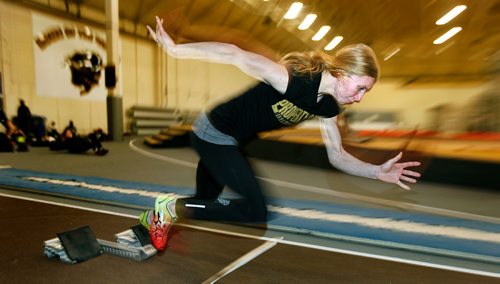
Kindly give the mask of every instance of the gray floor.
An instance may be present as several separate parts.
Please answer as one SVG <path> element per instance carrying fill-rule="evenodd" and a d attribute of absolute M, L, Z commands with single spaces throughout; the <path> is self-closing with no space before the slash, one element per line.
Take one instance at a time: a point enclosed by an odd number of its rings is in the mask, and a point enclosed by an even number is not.
<path fill-rule="evenodd" d="M 317 200 L 356 204 L 381 208 L 398 208 L 402 210 L 426 212 L 500 223 L 500 207 L 498 203 L 500 192 L 478 188 L 472 188 L 441 184 L 421 183 L 412 186 L 412 191 L 405 191 L 393 186 L 377 181 L 350 176 L 334 170 L 328 170 L 264 161 L 253 160 L 258 175 L 267 189 L 268 195 L 291 198 Z M 85 176 L 91 176 L 130 181 L 142 182 L 173 186 L 195 187 L 195 167 L 198 157 L 190 148 L 170 149 L 152 149 L 143 145 L 141 137 L 134 137 L 121 142 L 106 142 L 105 146 L 111 150 L 106 157 L 98 157 L 91 153 L 78 155 L 69 154 L 65 152 L 53 152 L 45 148 L 30 148 L 30 152 L 20 153 L 0 153 L 0 166 L 10 166 L 18 169 Z M 409 259 L 444 264 L 500 273 L 500 268 L 487 264 L 436 256 L 423 255 L 418 253 L 364 245 L 310 236 L 303 236 L 279 231 L 279 235 L 294 241 Z M 209 224 L 225 230 L 235 230 L 251 234 L 253 229 L 220 224 Z M 106 209 L 129 214 L 138 214 L 135 210 L 123 208 L 111 208 Z M 266 235 L 272 237 L 276 236 L 276 232 L 268 231 Z M 62 200 L 63 203 L 79 203 L 76 201 Z M 101 209 L 102 205 L 86 204 Z M 4 189 L 0 192 L 12 193 L 12 191 Z"/>

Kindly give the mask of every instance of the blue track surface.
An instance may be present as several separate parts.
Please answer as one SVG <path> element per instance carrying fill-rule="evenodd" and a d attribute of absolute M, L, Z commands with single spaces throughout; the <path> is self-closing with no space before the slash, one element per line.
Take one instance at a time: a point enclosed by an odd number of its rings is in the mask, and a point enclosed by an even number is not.
<path fill-rule="evenodd" d="M 500 263 L 500 225 L 498 224 L 396 210 L 384 210 L 322 202 L 285 199 L 269 199 L 271 215 L 270 226 L 285 228 L 311 234 L 329 235 L 342 238 L 346 237 L 365 240 L 372 242 L 390 244 L 403 248 L 419 248 L 430 252 L 442 250 L 453 254 Z M 136 207 L 149 208 L 153 207 L 155 196 L 161 193 L 174 193 L 187 196 L 193 193 L 195 189 L 133 182 L 91 177 L 84 177 L 28 171 L 9 168 L 0 170 L 0 185 L 18 189 L 38 191 L 48 194 L 55 194 L 69 197 Z M 309 217 L 293 216 L 279 209 L 290 209 Z M 408 224 L 424 228 L 417 232 L 406 230 Z M 379 221 L 392 223 L 395 227 L 378 226 Z M 433 233 L 431 229 L 427 232 L 425 228 L 435 229 L 439 232 L 450 232 L 449 234 Z M 365 222 L 349 221 L 353 218 L 357 220 L 365 220 Z"/>

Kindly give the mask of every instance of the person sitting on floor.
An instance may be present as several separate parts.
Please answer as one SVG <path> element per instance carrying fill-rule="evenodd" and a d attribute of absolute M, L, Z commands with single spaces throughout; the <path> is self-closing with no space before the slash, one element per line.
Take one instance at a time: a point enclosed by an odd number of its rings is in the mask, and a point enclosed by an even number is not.
<path fill-rule="evenodd" d="M 28 146 L 26 142 L 26 138 L 22 130 L 17 127 L 12 121 L 8 119 L 3 110 L 0 109 L 0 123 L 5 127 L 5 133 L 0 133 L 0 152 L 12 152 L 15 150 L 22 152 L 28 151 Z"/>
<path fill-rule="evenodd" d="M 50 150 L 55 151 L 64 150 L 68 150 L 69 153 L 78 154 L 84 153 L 92 149 L 96 155 L 101 156 L 105 155 L 110 151 L 102 146 L 102 142 L 105 136 L 101 129 L 97 129 L 91 133 L 87 136 L 81 136 L 77 134 L 74 130 L 75 128 L 71 121 L 70 125 L 74 127 L 66 127 L 62 134 L 54 136 L 51 142 L 49 142 L 49 146 Z"/>

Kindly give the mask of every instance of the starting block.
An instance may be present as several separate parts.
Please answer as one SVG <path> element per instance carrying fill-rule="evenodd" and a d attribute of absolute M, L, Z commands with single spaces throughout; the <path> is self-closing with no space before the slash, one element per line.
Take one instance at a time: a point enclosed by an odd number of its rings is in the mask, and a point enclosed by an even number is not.
<path fill-rule="evenodd" d="M 115 234 L 116 242 L 98 239 L 96 239 L 88 226 L 86 226 L 70 231 L 57 234 L 58 238 L 49 239 L 44 242 L 44 253 L 48 258 L 57 257 L 63 262 L 73 264 L 79 262 L 98 256 L 103 253 L 106 253 L 139 261 L 142 261 L 157 254 L 157 250 L 150 244 L 148 232 L 141 225 L 137 225 L 128 230 Z"/>
<path fill-rule="evenodd" d="M 131 228 L 130 229 L 117 234 L 116 233 L 117 242 L 112 242 L 104 240 L 98 240 L 98 242 L 105 253 L 107 253 L 123 257 L 132 259 L 137 261 L 141 261 L 151 257 L 157 254 L 157 250 L 150 244 L 151 243 L 143 245 L 138 237 Z"/>
<path fill-rule="evenodd" d="M 55 239 L 46 240 L 44 243 L 44 254 L 49 258 L 55 257 L 58 256 L 61 261 L 67 263 L 73 264 L 77 262 L 77 261 L 70 258 L 65 251 L 60 240 L 57 238 L 53 238 Z"/>

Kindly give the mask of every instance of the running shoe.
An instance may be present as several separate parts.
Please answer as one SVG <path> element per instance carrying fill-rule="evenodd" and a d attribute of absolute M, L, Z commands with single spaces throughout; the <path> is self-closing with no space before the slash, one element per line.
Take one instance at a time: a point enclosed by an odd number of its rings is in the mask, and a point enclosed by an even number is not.
<path fill-rule="evenodd" d="M 158 213 L 161 220 L 167 220 L 173 222 L 175 222 L 177 218 L 175 212 L 171 211 L 171 205 L 176 203 L 176 198 L 171 194 L 162 194 L 157 197 L 155 203 L 155 212 L 157 215 Z"/>
<path fill-rule="evenodd" d="M 149 210 L 142 212 L 139 217 L 139 220 L 142 225 L 149 231 L 152 221 L 153 223 L 154 214 L 154 210 Z"/>
<path fill-rule="evenodd" d="M 149 230 L 152 244 L 158 251 L 162 251 L 166 248 L 168 237 L 168 233 L 172 225 L 176 220 L 175 212 L 171 212 L 169 206 L 172 202 L 176 203 L 176 199 L 171 195 L 161 195 L 156 198 L 155 204 L 155 208 Z M 147 224 L 148 218 L 145 218 Z"/>
<path fill-rule="evenodd" d="M 99 149 L 94 153 L 99 156 L 103 156 L 107 154 L 110 151 L 104 148 L 101 148 Z"/>
<path fill-rule="evenodd" d="M 154 218 L 154 210 L 146 210 L 139 215 L 139 220 L 141 225 L 142 225 L 148 230 L 149 230 Z M 169 210 L 169 216 L 172 216 L 173 219 L 176 220 L 172 213 L 171 215 Z M 171 199 L 170 201 L 172 201 Z M 167 203 L 169 203 L 168 201 Z"/>
<path fill-rule="evenodd" d="M 154 218 L 149 230 L 151 244 L 160 252 L 166 249 L 168 238 L 168 233 L 172 225 L 172 223 L 168 221 L 162 222 L 160 218 L 159 219 L 159 214 L 154 214 Z"/>

